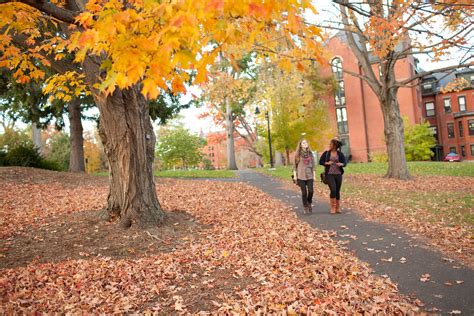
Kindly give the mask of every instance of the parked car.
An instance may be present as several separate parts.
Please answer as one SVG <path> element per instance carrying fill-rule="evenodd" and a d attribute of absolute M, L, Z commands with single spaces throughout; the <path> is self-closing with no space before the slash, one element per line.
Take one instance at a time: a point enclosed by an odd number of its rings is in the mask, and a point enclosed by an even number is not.
<path fill-rule="evenodd" d="M 454 153 L 448 153 L 444 159 L 445 162 L 460 162 L 461 160 L 461 158 L 458 154 Z"/>

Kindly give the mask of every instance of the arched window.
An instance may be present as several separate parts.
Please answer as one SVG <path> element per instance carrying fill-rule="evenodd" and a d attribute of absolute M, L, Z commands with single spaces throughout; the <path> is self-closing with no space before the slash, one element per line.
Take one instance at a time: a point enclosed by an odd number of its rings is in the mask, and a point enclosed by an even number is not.
<path fill-rule="evenodd" d="M 342 80 L 343 78 L 342 62 L 340 58 L 339 57 L 335 57 L 337 58 L 332 59 L 331 64 L 332 68 L 332 72 L 335 74 L 337 80 Z"/>
<path fill-rule="evenodd" d="M 335 93 L 335 103 L 338 132 L 340 134 L 349 134 L 348 127 L 348 123 L 346 106 L 345 89 L 343 77 L 343 73 L 342 62 L 341 58 L 336 57 L 331 60 L 331 67 L 337 81 L 337 89 Z"/>

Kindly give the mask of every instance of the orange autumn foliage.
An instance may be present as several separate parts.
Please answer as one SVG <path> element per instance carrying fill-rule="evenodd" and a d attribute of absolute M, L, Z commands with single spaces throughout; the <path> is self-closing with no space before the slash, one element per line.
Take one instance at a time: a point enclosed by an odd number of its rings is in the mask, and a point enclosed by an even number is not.
<path fill-rule="evenodd" d="M 310 58 L 319 58 L 321 51 L 320 41 L 322 36 L 318 27 L 304 25 L 303 15 L 306 10 L 316 11 L 310 0 L 290 0 L 274 1 L 250 0 L 237 1 L 225 0 L 186 0 L 165 2 L 145 0 L 122 1 L 116 0 L 90 0 L 81 2 L 86 5 L 83 12 L 67 11 L 75 17 L 72 24 L 68 19 L 44 14 L 28 5 L 12 1 L 3 1 L 0 5 L 0 47 L 3 53 L 0 59 L 0 66 L 12 69 L 18 81 L 39 80 L 45 77 L 39 65 L 50 67 L 54 61 L 66 61 L 68 55 L 73 54 L 75 62 L 82 63 L 86 56 L 100 56 L 102 73 L 93 86 L 85 87 L 79 71 L 67 73 L 71 77 L 75 72 L 77 83 L 69 95 L 76 95 L 87 88 L 101 92 L 112 93 L 116 87 L 125 89 L 139 83 L 143 94 L 150 98 L 156 98 L 162 90 L 170 88 L 175 93 L 185 92 L 187 83 L 199 84 L 207 81 L 208 65 L 213 63 L 218 53 L 225 53 L 233 62 L 243 52 L 253 50 L 271 57 L 277 55 L 275 37 L 285 38 L 290 44 L 285 52 L 286 64 Z M 58 78 L 54 87 L 51 83 L 48 88 L 53 91 L 58 91 L 58 98 L 65 98 L 62 88 L 66 78 Z M 65 1 L 53 1 L 50 5 L 56 5 L 58 10 L 67 9 Z M 18 36 L 23 38 L 23 45 L 17 45 Z M 70 24 L 65 32 L 63 20 Z M 231 50 L 234 44 L 239 45 L 239 50 Z M 57 30 L 61 30 L 64 36 L 58 36 Z M 193 71 L 196 75 L 190 76 Z"/>

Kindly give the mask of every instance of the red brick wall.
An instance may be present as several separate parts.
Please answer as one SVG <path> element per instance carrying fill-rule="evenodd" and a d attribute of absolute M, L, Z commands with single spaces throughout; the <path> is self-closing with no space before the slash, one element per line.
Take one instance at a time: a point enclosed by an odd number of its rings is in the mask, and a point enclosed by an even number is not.
<path fill-rule="evenodd" d="M 461 146 L 464 146 L 465 150 L 465 156 L 461 158 L 468 160 L 474 160 L 474 155 L 471 155 L 471 145 L 474 145 L 474 135 L 469 135 L 468 124 L 468 120 L 474 120 L 474 93 L 473 89 L 458 92 L 454 92 L 423 97 L 423 115 L 430 124 L 430 125 L 438 127 L 438 143 L 443 146 L 443 157 L 449 153 L 451 147 L 456 148 L 456 153 L 461 154 Z M 457 113 L 460 113 L 458 100 L 458 96 L 466 96 L 466 110 L 463 115 L 459 117 L 455 117 Z M 426 117 L 426 112 L 424 106 L 427 102 L 435 102 L 435 117 Z M 451 99 L 451 113 L 445 113 L 444 106 L 444 99 L 449 98 Z M 448 138 L 447 123 L 454 123 L 454 138 Z M 463 129 L 463 136 L 461 137 L 459 133 L 459 122 L 461 122 Z"/>
<path fill-rule="evenodd" d="M 357 77 L 346 74 L 344 74 L 345 91 L 348 120 L 350 149 L 353 161 L 364 162 L 368 162 L 368 153 L 385 152 L 386 148 L 383 130 L 384 125 L 383 121 L 383 117 L 378 99 L 367 84 Z M 419 123 L 422 117 L 420 104 L 421 96 L 418 88 L 403 88 L 399 90 L 398 97 L 401 115 L 407 117 L 411 123 Z M 356 58 L 349 47 L 340 38 L 334 37 L 327 44 L 327 48 L 330 54 L 330 58 L 339 57 L 342 59 L 342 67 L 346 70 L 357 73 L 361 73 Z M 414 63 L 412 58 L 407 58 L 397 62 L 395 69 L 397 79 L 408 78 L 413 72 Z M 337 131 L 334 103 L 334 98 L 330 98 L 329 103 L 330 116 Z M 378 75 L 378 64 L 373 64 L 373 72 Z M 326 73 L 330 71 L 329 67 L 323 71 Z"/>

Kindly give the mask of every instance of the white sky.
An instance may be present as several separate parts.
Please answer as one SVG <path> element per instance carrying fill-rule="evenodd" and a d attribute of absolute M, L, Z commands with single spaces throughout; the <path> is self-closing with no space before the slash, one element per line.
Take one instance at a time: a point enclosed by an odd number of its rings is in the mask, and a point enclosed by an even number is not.
<path fill-rule="evenodd" d="M 221 129 L 215 126 L 210 118 L 200 120 L 199 115 L 203 113 L 204 109 L 200 108 L 193 108 L 195 107 L 183 110 L 179 113 L 181 122 L 183 122 L 185 127 L 197 134 L 202 130 L 206 133 L 210 131 L 220 130 Z M 331 0 L 314 0 L 313 2 L 318 11 L 319 15 L 317 16 L 310 14 L 307 15 L 308 20 L 313 23 L 321 23 L 327 20 L 333 20 L 336 18 L 335 13 L 338 11 L 334 9 Z M 417 56 L 420 61 L 420 67 L 425 70 L 429 70 L 453 65 L 457 62 L 456 58 L 452 58 L 452 59 L 435 63 L 431 62 L 429 56 L 423 55 L 419 55 Z M 83 123 L 85 131 L 95 129 L 95 122 L 85 121 Z M 64 131 L 68 131 L 69 127 L 68 128 L 69 123 L 67 118 L 65 118 L 66 127 Z M 194 95 L 199 94 L 198 90 L 192 89 Z M 95 107 L 90 113 L 98 113 L 98 111 Z"/>

